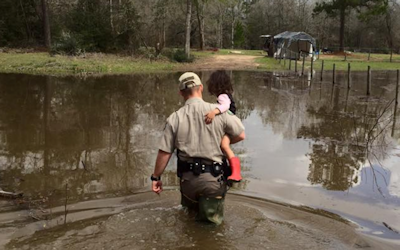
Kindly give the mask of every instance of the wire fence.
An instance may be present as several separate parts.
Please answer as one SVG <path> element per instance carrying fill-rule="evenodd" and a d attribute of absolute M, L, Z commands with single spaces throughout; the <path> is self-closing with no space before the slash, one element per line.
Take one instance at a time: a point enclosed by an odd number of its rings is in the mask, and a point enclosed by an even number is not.
<path fill-rule="evenodd" d="M 359 59 L 356 61 L 349 60 L 348 52 L 342 52 L 343 55 L 339 54 L 334 55 L 336 58 L 329 57 L 325 57 L 319 53 L 310 53 L 305 51 L 295 52 L 285 48 L 281 48 L 273 55 L 286 70 L 293 71 L 298 75 L 304 76 L 306 72 L 311 80 L 317 72 L 318 73 L 322 82 L 324 75 L 328 73 L 327 71 L 331 71 L 332 77 L 332 84 L 336 84 L 336 74 L 338 70 L 347 72 L 347 83 L 349 90 L 351 87 L 351 75 L 353 70 L 366 72 L 367 78 L 367 95 L 371 95 L 371 70 L 397 70 L 397 85 L 399 84 L 400 78 L 399 80 L 400 64 L 398 63 L 394 63 L 394 58 L 400 60 L 400 56 L 396 54 L 396 58 L 391 53 L 389 61 L 377 61 L 363 60 Z M 372 55 L 367 55 L 370 60 Z"/>
<path fill-rule="evenodd" d="M 338 47 L 322 47 L 312 53 L 312 54 L 305 51 L 298 52 L 289 50 L 290 49 L 284 48 L 278 49 L 278 53 L 275 53 L 275 58 L 280 59 L 290 59 L 294 60 L 296 56 L 299 61 L 303 55 L 309 56 L 313 55 L 316 60 L 343 61 L 354 62 L 381 62 L 400 63 L 400 53 L 396 53 L 399 52 L 389 48 L 359 48 L 345 47 L 344 51 L 340 51 Z"/>
<path fill-rule="evenodd" d="M 391 62 L 400 62 L 400 51 L 395 49 L 387 48 L 377 48 L 345 47 L 342 52 L 339 47 L 334 47 L 330 46 L 326 47 L 321 46 L 317 51 L 317 55 L 336 57 L 338 59 L 356 61 L 368 61 Z"/>

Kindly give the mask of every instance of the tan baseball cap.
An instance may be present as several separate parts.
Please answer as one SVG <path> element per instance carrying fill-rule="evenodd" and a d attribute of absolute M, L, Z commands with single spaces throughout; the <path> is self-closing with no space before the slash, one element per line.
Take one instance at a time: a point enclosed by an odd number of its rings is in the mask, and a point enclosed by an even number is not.
<path fill-rule="evenodd" d="M 202 85 L 201 81 L 198 75 L 192 72 L 187 72 L 183 74 L 182 74 L 179 79 L 179 90 L 184 90 L 189 88 L 193 88 L 193 87 Z"/>

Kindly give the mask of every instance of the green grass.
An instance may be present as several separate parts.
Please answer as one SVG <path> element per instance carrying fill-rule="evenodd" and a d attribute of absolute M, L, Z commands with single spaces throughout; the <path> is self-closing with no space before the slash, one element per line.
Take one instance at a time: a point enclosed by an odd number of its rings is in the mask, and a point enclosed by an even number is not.
<path fill-rule="evenodd" d="M 390 54 L 376 54 L 370 53 L 370 57 L 368 53 L 348 53 L 346 57 L 346 60 L 351 62 L 352 61 L 372 61 L 386 62 L 390 62 Z M 344 54 L 342 55 L 321 55 L 320 58 L 322 60 L 326 60 L 343 61 L 345 58 Z M 400 61 L 400 55 L 398 54 L 393 54 L 392 57 L 392 61 L 395 62 L 399 63 Z M 369 60 L 368 60 L 368 56 L 369 58 Z"/>
<path fill-rule="evenodd" d="M 373 70 L 395 70 L 400 69 L 400 63 L 396 62 L 391 62 L 393 63 L 388 62 L 370 61 L 354 61 L 332 60 L 325 60 L 324 58 L 324 70 L 329 70 L 333 69 L 333 65 L 335 64 L 335 68 L 340 71 L 341 70 L 343 71 L 348 69 L 348 65 L 350 62 L 351 70 L 354 71 L 365 71 L 369 68 L 367 67 L 370 66 L 372 71 Z M 316 70 L 320 70 L 322 66 L 322 59 L 315 61 L 313 67 Z M 307 62 L 305 67 L 310 68 L 311 67 L 311 63 Z"/>
<path fill-rule="evenodd" d="M 59 75 L 82 74 L 110 74 L 142 72 L 153 72 L 173 70 L 179 65 L 166 60 L 151 61 L 148 59 L 142 59 L 112 55 L 98 54 L 87 54 L 86 57 L 75 57 L 55 55 L 57 56 L 51 56 L 47 53 L 0 53 L 0 72 L 5 73 L 19 73 L 42 74 Z"/>
<path fill-rule="evenodd" d="M 362 53 L 353 53 L 352 56 L 348 56 L 346 62 L 343 55 L 321 55 L 319 60 L 314 61 L 313 66 L 313 70 L 321 70 L 322 65 L 322 61 L 324 61 L 324 70 L 332 70 L 334 63 L 336 70 L 341 71 L 347 71 L 349 62 L 350 63 L 352 71 L 366 71 L 370 65 L 371 70 L 395 70 L 400 69 L 400 55 L 393 55 L 392 62 L 389 61 L 390 55 L 384 54 L 371 54 L 370 60 L 368 62 L 368 54 Z M 311 63 L 310 58 L 306 58 L 305 69 L 308 70 L 311 68 Z M 298 63 L 298 69 L 302 70 L 301 69 L 302 61 L 300 60 L 296 63 Z M 285 68 L 288 69 L 289 65 L 289 61 L 287 61 Z M 294 68 L 294 61 L 292 61 L 292 71 Z M 281 63 L 283 66 L 283 59 Z"/>
<path fill-rule="evenodd" d="M 155 72 L 185 70 L 185 64 L 175 63 L 165 59 L 154 61 L 144 58 L 137 58 L 126 56 L 103 54 L 88 54 L 84 57 L 60 56 L 62 55 L 51 56 L 47 53 L 0 53 L 0 73 L 20 73 L 37 74 L 60 75 L 85 74 L 124 74 L 145 72 L 143 73 Z M 394 54 L 392 63 L 389 62 L 389 55 L 385 54 L 371 54 L 370 62 L 366 53 L 354 53 L 344 61 L 344 56 L 334 55 L 321 55 L 320 60 L 314 61 L 314 70 L 320 70 L 322 61 L 324 59 L 324 70 L 332 70 L 334 63 L 337 70 L 347 70 L 348 63 L 351 63 L 352 71 L 365 71 L 369 65 L 372 70 L 395 70 L 400 69 L 400 55 Z M 246 55 L 259 56 L 254 61 L 260 65 L 253 70 L 265 70 L 269 71 L 278 70 L 287 70 L 289 65 L 288 60 L 284 68 L 284 62 L 260 55 L 265 55 L 259 50 L 237 50 L 243 52 L 240 54 L 231 54 L 229 49 L 222 49 L 217 52 L 205 51 L 196 51 L 192 50 L 192 54 L 197 58 L 205 58 L 215 55 Z M 308 71 L 311 65 L 310 60 L 307 60 L 305 67 Z M 298 70 L 301 70 L 301 61 L 298 61 Z M 292 70 L 294 70 L 294 64 L 292 64 Z"/>
<path fill-rule="evenodd" d="M 284 70 L 285 68 L 283 62 L 279 63 L 279 62 L 280 61 L 270 57 L 259 57 L 261 58 L 256 58 L 256 63 L 260 64 L 258 67 L 258 69 L 267 70 L 267 71 L 278 70 Z M 286 66 L 288 66 L 287 64 Z M 292 66 L 294 66 L 293 64 Z"/>

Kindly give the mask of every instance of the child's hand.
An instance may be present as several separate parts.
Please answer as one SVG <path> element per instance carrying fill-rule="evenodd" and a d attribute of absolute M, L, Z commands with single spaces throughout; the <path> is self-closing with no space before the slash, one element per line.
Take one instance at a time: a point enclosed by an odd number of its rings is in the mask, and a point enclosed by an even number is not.
<path fill-rule="evenodd" d="M 209 112 L 209 113 L 205 115 L 205 120 L 206 124 L 210 124 L 215 117 L 215 115 L 214 111 L 213 111 Z"/>

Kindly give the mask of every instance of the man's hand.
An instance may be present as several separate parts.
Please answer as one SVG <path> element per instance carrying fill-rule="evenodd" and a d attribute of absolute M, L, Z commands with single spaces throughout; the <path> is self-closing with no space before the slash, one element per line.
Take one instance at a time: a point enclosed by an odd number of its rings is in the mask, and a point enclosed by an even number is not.
<path fill-rule="evenodd" d="M 160 194 L 163 190 L 162 185 L 162 181 L 152 181 L 152 191 L 158 194 Z"/>
<path fill-rule="evenodd" d="M 159 150 L 156 161 L 155 169 L 152 176 L 154 177 L 158 177 L 161 176 L 168 163 L 170 158 L 171 158 L 172 154 L 161 150 Z M 152 181 L 152 191 L 158 194 L 160 194 L 162 191 L 162 183 L 159 179 L 159 181 Z"/>

